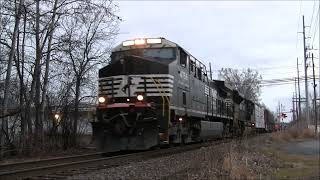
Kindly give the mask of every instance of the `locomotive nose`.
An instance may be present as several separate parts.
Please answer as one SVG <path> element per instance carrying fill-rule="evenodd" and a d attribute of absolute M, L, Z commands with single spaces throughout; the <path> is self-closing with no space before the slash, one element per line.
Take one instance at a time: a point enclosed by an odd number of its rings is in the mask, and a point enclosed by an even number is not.
<path fill-rule="evenodd" d="M 113 132 L 115 135 L 119 135 L 120 136 L 124 135 L 128 128 L 122 121 L 116 121 L 118 122 L 114 123 Z"/>
<path fill-rule="evenodd" d="M 133 134 L 136 127 L 135 126 L 139 117 L 139 115 L 136 111 L 135 108 L 129 108 L 127 111 L 127 113 L 120 113 L 119 116 L 112 121 L 111 124 L 113 124 L 113 132 L 115 135 L 122 136 L 132 135 Z"/>

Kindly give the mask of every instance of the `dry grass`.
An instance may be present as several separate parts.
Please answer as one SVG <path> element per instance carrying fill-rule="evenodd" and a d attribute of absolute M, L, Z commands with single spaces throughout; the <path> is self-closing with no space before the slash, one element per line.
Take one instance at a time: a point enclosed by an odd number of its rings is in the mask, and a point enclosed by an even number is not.
<path fill-rule="evenodd" d="M 290 129 L 282 131 L 275 132 L 271 134 L 271 138 L 273 141 L 277 141 L 281 142 L 284 141 L 288 141 L 300 139 L 312 138 L 316 138 L 315 134 L 312 130 L 308 129 L 290 128 Z"/>
<path fill-rule="evenodd" d="M 308 129 L 303 129 L 301 135 L 302 138 L 316 138 L 316 136 L 314 132 L 312 130 Z"/>
<path fill-rule="evenodd" d="M 197 179 L 260 179 L 258 178 L 267 179 L 272 179 L 272 171 L 279 166 L 273 162 L 272 158 L 268 157 L 261 153 L 257 152 L 250 146 L 246 146 L 244 142 L 233 141 L 232 143 L 223 144 L 217 147 L 213 147 L 203 148 L 199 153 L 193 160 L 191 169 L 186 176 L 186 179 L 196 179 L 193 177 L 197 177 Z M 179 179 L 181 178 L 175 177 L 174 179 Z"/>
<path fill-rule="evenodd" d="M 228 172 L 230 180 L 231 179 L 256 179 L 254 173 L 249 169 L 248 164 L 246 164 L 239 159 L 239 155 L 241 154 L 235 152 L 231 152 L 229 155 L 229 156 L 224 157 L 224 159 L 222 167 L 224 171 Z M 249 157 L 245 157 L 247 158 L 244 158 L 247 162 L 248 158 Z"/>
<path fill-rule="evenodd" d="M 280 162 L 284 163 L 283 167 L 279 168 L 275 173 L 275 179 L 308 179 L 307 177 L 311 177 L 310 179 L 318 179 L 313 177 L 314 175 L 319 174 L 319 166 L 318 161 L 319 157 L 310 157 L 302 155 L 294 154 L 288 154 L 287 151 L 282 149 L 280 145 L 286 144 L 288 142 L 292 143 L 307 140 L 305 139 L 317 138 L 314 131 L 306 128 L 302 129 L 292 128 L 285 131 L 278 132 L 272 133 L 270 138 L 273 142 L 272 145 L 264 148 L 265 153 L 273 154 L 274 158 Z"/>
<path fill-rule="evenodd" d="M 186 152 L 168 156 L 161 157 L 140 162 L 136 162 L 126 165 L 97 171 L 70 178 L 71 179 L 95 179 L 100 180 L 125 179 L 150 179 L 173 180 L 202 180 L 221 179 L 226 180 L 255 179 L 275 179 L 274 172 L 280 167 L 279 163 L 272 158 L 259 151 L 256 146 L 260 147 L 265 144 L 263 137 L 254 137 L 255 140 L 249 139 L 235 140 L 229 143 L 221 144 L 207 147 L 203 147 L 198 150 Z"/>

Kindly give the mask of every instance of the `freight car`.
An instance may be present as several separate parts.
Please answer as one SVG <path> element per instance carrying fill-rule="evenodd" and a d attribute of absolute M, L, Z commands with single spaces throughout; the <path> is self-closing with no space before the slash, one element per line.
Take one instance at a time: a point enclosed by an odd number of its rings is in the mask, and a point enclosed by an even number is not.
<path fill-rule="evenodd" d="M 254 104 L 254 120 L 252 124 L 254 128 L 251 130 L 256 133 L 260 133 L 271 132 L 275 131 L 275 121 L 274 116 L 271 111 L 266 108 L 266 107 L 256 104 Z"/>
<path fill-rule="evenodd" d="M 276 131 L 275 117 L 274 116 L 272 112 L 266 108 L 265 108 L 264 112 L 265 124 L 265 132 L 271 132 Z"/>
<path fill-rule="evenodd" d="M 257 132 L 262 132 L 264 131 L 266 126 L 265 125 L 264 109 L 263 107 L 257 104 L 255 104 L 255 112 L 254 110 L 255 116 L 255 128 Z"/>
<path fill-rule="evenodd" d="M 177 44 L 163 38 L 144 38 L 125 41 L 113 49 L 110 64 L 99 70 L 99 88 L 97 112 L 97 121 L 92 123 L 93 135 L 99 149 L 109 152 L 124 150 L 143 150 L 163 144 L 187 143 L 228 136 L 240 135 L 243 133 L 248 120 L 241 115 L 241 103 L 244 99 L 240 94 L 223 81 L 212 80 L 208 76 L 206 66 Z"/>

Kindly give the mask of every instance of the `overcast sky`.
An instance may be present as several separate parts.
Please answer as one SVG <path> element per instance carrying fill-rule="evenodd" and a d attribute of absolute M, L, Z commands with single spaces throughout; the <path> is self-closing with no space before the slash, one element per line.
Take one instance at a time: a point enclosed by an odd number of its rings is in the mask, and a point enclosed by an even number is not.
<path fill-rule="evenodd" d="M 123 19 L 120 28 L 121 33 L 116 42 L 120 43 L 125 40 L 142 37 L 163 37 L 177 43 L 201 61 L 207 64 L 211 61 L 214 71 L 214 77 L 217 78 L 217 71 L 223 67 L 238 68 L 252 68 L 258 70 L 264 80 L 291 77 L 296 76 L 296 57 L 302 59 L 303 55 L 302 42 L 302 34 L 296 33 L 302 30 L 302 15 L 305 14 L 305 25 L 310 25 L 312 30 L 306 29 L 307 35 L 314 36 L 315 29 L 319 30 L 318 25 L 318 13 L 319 2 L 309 1 L 292 1 L 286 2 L 264 1 L 206 1 L 200 2 L 194 1 L 175 1 L 171 2 L 151 1 L 117 1 L 120 8 L 119 14 Z M 285 110 L 289 111 L 292 105 L 291 100 L 294 89 L 294 84 L 288 85 L 266 87 L 262 88 L 262 92 L 261 99 L 270 109 L 275 111 L 279 100 L 284 104 Z M 318 49 L 319 44 L 317 31 L 313 46 Z M 306 39 L 310 44 L 313 39 Z M 303 83 L 300 90 L 304 91 Z M 318 66 L 318 59 L 315 64 Z M 316 72 L 318 74 L 318 67 Z M 318 57 L 318 51 L 316 51 Z"/>

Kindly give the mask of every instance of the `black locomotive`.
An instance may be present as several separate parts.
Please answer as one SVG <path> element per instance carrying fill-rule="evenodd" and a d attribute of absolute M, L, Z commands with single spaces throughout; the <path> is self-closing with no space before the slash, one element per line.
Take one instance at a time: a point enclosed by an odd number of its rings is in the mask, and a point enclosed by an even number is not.
<path fill-rule="evenodd" d="M 111 57 L 110 64 L 99 70 L 99 90 L 97 112 L 97 121 L 92 123 L 94 137 L 100 150 L 110 152 L 124 150 L 141 150 L 164 144 L 189 143 L 214 138 L 221 138 L 227 136 L 242 135 L 246 128 L 251 128 L 255 126 L 257 118 L 264 119 L 264 113 L 256 110 L 258 106 L 249 100 L 245 100 L 241 94 L 231 88 L 223 81 L 213 80 L 208 77 L 206 66 L 177 44 L 163 38 L 145 38 L 126 41 L 114 48 Z"/>

